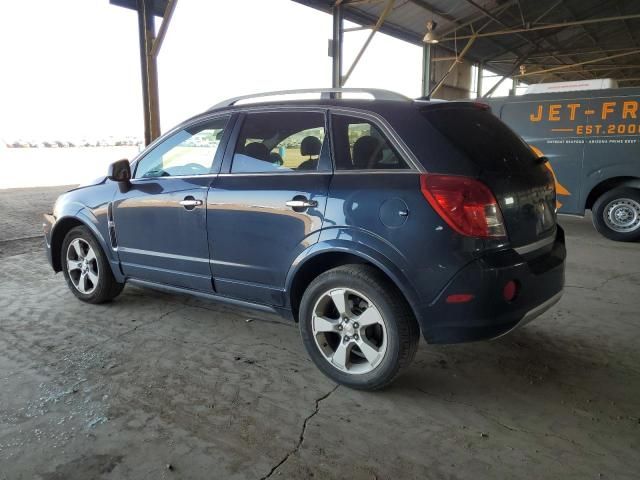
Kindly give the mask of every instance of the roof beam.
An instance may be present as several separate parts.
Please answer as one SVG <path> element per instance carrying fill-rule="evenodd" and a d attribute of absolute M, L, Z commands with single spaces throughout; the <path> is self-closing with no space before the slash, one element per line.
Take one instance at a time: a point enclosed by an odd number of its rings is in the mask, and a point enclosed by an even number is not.
<path fill-rule="evenodd" d="M 533 26 L 526 28 L 515 28 L 477 34 L 479 38 L 507 35 L 537 31 L 550 29 L 567 28 L 565 27 L 591 24 L 616 21 L 635 19 L 640 18 L 640 14 L 633 14 L 629 15 L 617 16 L 566 22 L 545 25 Z M 471 38 L 474 35 L 466 35 L 457 37 L 458 40 L 467 39 Z M 454 40 L 450 37 L 442 39 L 440 41 Z M 469 2 L 473 2 L 473 0 L 465 0 Z"/>
<path fill-rule="evenodd" d="M 396 0 L 388 0 L 387 5 L 386 5 L 374 27 L 372 29 L 368 37 L 353 61 L 351 66 L 341 80 L 342 85 L 346 84 L 347 81 L 355 68 L 359 62 L 362 56 L 368 47 L 371 41 L 386 19 L 393 9 Z"/>
<path fill-rule="evenodd" d="M 601 62 L 607 60 L 611 60 L 615 58 L 619 58 L 631 55 L 640 54 L 640 49 L 634 51 L 622 53 L 615 55 L 607 56 L 596 59 L 583 61 L 570 65 L 563 65 L 555 67 L 531 72 L 527 72 L 523 74 L 518 75 L 514 78 L 521 78 L 529 76 L 542 74 L 568 69 L 573 68 L 578 66 Z"/>
<path fill-rule="evenodd" d="M 160 28 L 151 48 L 151 56 L 157 57 L 159 52 L 161 48 L 173 15 L 178 0 L 168 0 L 168 1 Z"/>

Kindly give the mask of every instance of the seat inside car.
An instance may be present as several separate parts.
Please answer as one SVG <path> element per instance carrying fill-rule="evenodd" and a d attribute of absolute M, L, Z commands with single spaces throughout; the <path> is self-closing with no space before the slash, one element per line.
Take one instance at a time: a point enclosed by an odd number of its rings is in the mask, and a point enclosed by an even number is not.
<path fill-rule="evenodd" d="M 382 159 L 382 142 L 375 137 L 366 135 L 359 138 L 353 145 L 353 168 L 358 170 L 376 168 Z"/>
<path fill-rule="evenodd" d="M 260 142 L 253 142 L 246 145 L 244 149 L 244 153 L 248 156 L 260 160 L 265 161 L 269 161 L 269 150 L 267 146 Z"/>
<path fill-rule="evenodd" d="M 310 157 L 299 165 L 298 170 L 316 170 L 317 168 L 319 156 L 321 151 L 322 143 L 316 136 L 307 136 L 302 141 L 300 147 L 301 155 Z"/>

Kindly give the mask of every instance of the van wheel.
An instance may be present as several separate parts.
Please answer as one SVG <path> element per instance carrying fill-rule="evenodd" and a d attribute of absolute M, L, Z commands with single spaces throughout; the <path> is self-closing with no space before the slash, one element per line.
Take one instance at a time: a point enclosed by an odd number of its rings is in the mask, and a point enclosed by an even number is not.
<path fill-rule="evenodd" d="M 356 389 L 369 390 L 379 389 L 391 383 L 401 370 L 409 365 L 416 354 L 420 333 L 418 325 L 411 309 L 402 295 L 379 271 L 368 265 L 346 265 L 328 271 L 320 275 L 307 287 L 302 299 L 299 312 L 299 325 L 304 345 L 312 360 L 323 373 L 336 382 Z"/>
<path fill-rule="evenodd" d="M 636 241 L 640 239 L 640 190 L 626 187 L 614 189 L 605 193 L 598 198 L 594 204 L 592 211 L 592 216 L 594 225 L 598 232 L 609 239 L 617 241 Z"/>
<path fill-rule="evenodd" d="M 107 302 L 119 295 L 124 287 L 124 283 L 118 283 L 113 276 L 108 260 L 101 247 L 89 230 L 83 226 L 78 226 L 68 232 L 63 242 L 61 255 L 63 274 L 70 290 L 79 299 L 86 302 L 96 304 Z"/>

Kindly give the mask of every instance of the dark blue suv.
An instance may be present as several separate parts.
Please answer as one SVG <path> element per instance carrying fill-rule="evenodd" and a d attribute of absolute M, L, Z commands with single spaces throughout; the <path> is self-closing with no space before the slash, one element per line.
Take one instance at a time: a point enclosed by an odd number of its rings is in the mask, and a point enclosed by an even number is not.
<path fill-rule="evenodd" d="M 529 321 L 559 301 L 564 283 L 565 248 L 563 230 L 556 224 L 554 179 L 543 158 L 538 158 L 523 141 L 491 113 L 486 105 L 468 102 L 433 102 L 409 99 L 389 92 L 370 90 L 374 100 L 345 99 L 347 90 L 326 90 L 320 99 L 251 103 L 249 96 L 233 99 L 187 121 L 161 137 L 131 162 L 121 160 L 112 164 L 107 176 L 62 195 L 45 222 L 47 253 L 54 270 L 63 272 L 71 291 L 84 302 L 101 303 L 117 297 L 126 282 L 171 292 L 181 292 L 283 315 L 299 323 L 303 342 L 315 364 L 334 381 L 356 388 L 373 389 L 386 385 L 414 358 L 421 333 L 429 343 L 450 343 L 495 338 Z"/>

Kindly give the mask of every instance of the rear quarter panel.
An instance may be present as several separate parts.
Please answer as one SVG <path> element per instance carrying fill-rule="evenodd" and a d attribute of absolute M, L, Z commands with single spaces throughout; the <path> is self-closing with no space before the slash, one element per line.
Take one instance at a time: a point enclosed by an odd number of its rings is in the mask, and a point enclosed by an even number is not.
<path fill-rule="evenodd" d="M 336 173 L 332 179 L 322 232 L 318 243 L 339 242 L 356 250 L 368 248 L 382 255 L 388 264 L 398 268 L 402 275 L 409 282 L 419 304 L 428 304 L 439 292 L 456 272 L 478 255 L 484 245 L 480 240 L 463 237 L 454 233 L 429 205 L 421 193 L 418 173 Z M 399 216 L 400 209 L 407 209 L 407 216 Z"/>

